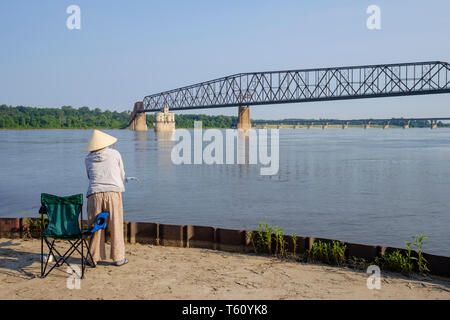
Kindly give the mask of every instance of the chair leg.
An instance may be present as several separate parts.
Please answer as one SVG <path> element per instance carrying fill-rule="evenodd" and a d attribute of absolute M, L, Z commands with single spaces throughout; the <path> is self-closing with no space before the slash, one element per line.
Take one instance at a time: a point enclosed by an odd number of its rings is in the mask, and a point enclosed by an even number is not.
<path fill-rule="evenodd" d="M 57 259 L 55 254 L 52 253 L 52 256 L 55 257 L 55 261 L 57 261 L 62 257 L 61 253 L 56 249 L 56 246 L 53 246 L 53 251 L 60 257 Z M 56 263 L 56 267 L 58 267 L 61 265 L 57 262 Z"/>
<path fill-rule="evenodd" d="M 74 249 L 83 257 L 84 257 L 85 264 L 86 266 L 86 263 L 89 259 L 90 258 L 92 263 L 94 263 L 93 258 L 90 251 L 90 247 L 86 239 L 83 239 L 85 250 L 86 248 L 86 252 L 85 254 L 81 252 L 78 248 Z"/>
<path fill-rule="evenodd" d="M 84 256 L 84 243 L 83 239 L 79 240 L 81 241 L 81 260 L 82 270 L 81 279 L 85 278 L 84 277 L 85 266 L 84 259 L 85 261 Z"/>
<path fill-rule="evenodd" d="M 42 239 L 44 239 L 49 249 L 48 257 L 45 262 L 45 265 L 42 270 L 42 264 L 41 266 L 42 271 L 41 272 L 41 278 L 45 278 L 53 269 L 56 265 L 53 266 L 47 273 L 45 272 L 47 268 L 49 261 L 50 258 L 48 258 L 52 255 L 54 248 L 55 239 L 54 238 L 50 244 L 46 237 Z M 43 253 L 43 243 L 42 245 L 42 255 Z M 42 256 L 42 262 L 43 264 L 43 254 Z"/>
<path fill-rule="evenodd" d="M 43 261 L 44 263 L 43 259 L 44 261 L 43 256 L 43 237 L 41 233 L 41 257 L 40 255 L 41 262 L 40 260 L 41 266 L 41 278 L 43 278 Z"/>
<path fill-rule="evenodd" d="M 58 260 L 55 255 L 54 253 L 53 255 L 53 252 L 52 253 L 53 257 L 55 257 L 56 265 L 56 267 L 58 267 L 61 265 L 57 262 L 64 256 L 62 255 L 61 254 L 58 250 L 57 250 L 55 245 L 52 246 L 52 251 L 54 251 L 59 257 Z M 47 245 L 49 246 L 50 249 L 50 246 L 47 241 Z"/>
<path fill-rule="evenodd" d="M 90 247 L 86 239 L 82 238 L 74 242 L 68 240 L 71 246 L 67 251 L 62 254 L 55 248 L 55 238 L 51 241 L 44 237 L 41 240 L 41 252 L 43 255 L 43 246 L 44 240 L 47 245 L 49 249 L 49 257 L 53 255 L 55 258 L 55 263 L 47 272 L 47 267 L 50 259 L 45 260 L 45 265 L 43 259 L 41 261 L 41 277 L 44 278 L 56 267 L 62 266 L 65 262 L 70 268 L 72 268 L 68 261 L 68 260 L 76 250 L 81 256 L 81 277 L 83 280 L 86 267 L 86 263 L 90 257 L 92 263 L 94 264 L 92 255 L 90 251 Z M 78 248 L 81 244 L 81 250 Z M 58 259 L 56 256 L 57 253 Z M 74 272 L 76 271 L 72 269 Z M 55 252 L 55 254 L 52 253 Z"/>
<path fill-rule="evenodd" d="M 75 251 L 76 249 L 78 252 L 78 246 L 81 244 L 80 241 L 73 243 L 69 240 L 69 242 L 71 246 L 62 256 L 54 247 L 54 241 L 55 243 L 54 239 L 51 245 L 52 247 L 50 254 L 54 249 L 57 253 L 61 257 L 56 260 L 56 262 L 49 271 L 45 274 L 44 275 L 44 277 L 50 273 L 55 267 L 60 266 L 65 263 L 70 268 L 75 272 L 76 272 L 68 262 L 67 260 Z M 46 268 L 44 268 L 44 273 L 45 273 Z M 48 264 L 48 259 L 47 262 Z"/>
<path fill-rule="evenodd" d="M 92 255 L 90 251 L 90 247 L 89 242 L 85 239 L 84 238 L 86 249 L 87 247 L 87 252 L 86 257 L 89 258 L 90 256 L 91 262 L 94 266 L 95 265 L 95 261 L 94 263 Z M 86 260 L 88 260 L 87 258 Z"/>
<path fill-rule="evenodd" d="M 72 241 L 68 240 L 71 245 L 71 246 L 57 262 L 59 264 L 60 260 L 61 262 L 61 266 L 63 263 L 67 264 L 75 273 L 75 269 L 74 271 L 71 266 L 68 262 L 68 260 L 76 250 L 77 251 L 79 252 L 78 247 L 81 244 L 79 239 L 77 241 L 73 243 Z"/>

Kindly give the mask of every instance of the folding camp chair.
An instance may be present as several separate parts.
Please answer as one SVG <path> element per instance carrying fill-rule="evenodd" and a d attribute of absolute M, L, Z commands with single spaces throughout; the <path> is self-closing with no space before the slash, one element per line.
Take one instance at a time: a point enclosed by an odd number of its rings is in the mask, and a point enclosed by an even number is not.
<path fill-rule="evenodd" d="M 42 279 L 47 276 L 54 268 L 66 264 L 72 269 L 71 265 L 67 261 L 72 255 L 76 251 L 81 255 L 81 278 L 84 278 L 84 272 L 88 258 L 94 264 L 90 250 L 89 242 L 87 240 L 92 234 L 98 230 L 105 229 L 108 213 L 102 213 L 97 215 L 93 229 L 80 231 L 80 225 L 83 218 L 83 195 L 79 194 L 65 197 L 59 197 L 54 195 L 43 193 L 41 196 L 41 207 L 40 211 L 41 215 L 41 274 Z M 70 247 L 62 256 L 55 246 L 56 239 L 70 242 Z M 54 255 L 56 261 L 53 266 L 47 271 L 48 264 Z M 46 260 L 44 258 L 44 241 L 49 250 Z M 48 222 L 45 221 L 44 215 L 48 216 Z"/>

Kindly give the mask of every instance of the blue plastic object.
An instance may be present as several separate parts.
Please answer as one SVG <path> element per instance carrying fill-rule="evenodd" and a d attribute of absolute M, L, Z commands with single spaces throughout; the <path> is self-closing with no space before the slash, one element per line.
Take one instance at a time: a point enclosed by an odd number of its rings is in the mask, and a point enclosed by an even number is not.
<path fill-rule="evenodd" d="M 106 229 L 107 225 L 107 219 L 109 215 L 109 212 L 102 212 L 97 215 L 95 219 L 94 226 L 89 230 L 84 230 L 83 233 L 92 234 L 97 231 L 99 230 Z"/>

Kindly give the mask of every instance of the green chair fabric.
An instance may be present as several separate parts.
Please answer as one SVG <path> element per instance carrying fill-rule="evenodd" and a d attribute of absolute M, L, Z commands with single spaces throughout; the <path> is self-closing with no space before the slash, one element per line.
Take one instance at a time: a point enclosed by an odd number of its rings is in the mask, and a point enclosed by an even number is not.
<path fill-rule="evenodd" d="M 82 209 L 83 199 L 83 195 L 81 194 L 63 197 L 59 197 L 54 195 L 43 193 L 41 196 L 41 204 L 45 206 L 49 221 L 47 228 L 43 231 L 43 236 L 58 239 L 74 239 L 81 238 L 82 235 L 79 224 L 79 216 Z"/>

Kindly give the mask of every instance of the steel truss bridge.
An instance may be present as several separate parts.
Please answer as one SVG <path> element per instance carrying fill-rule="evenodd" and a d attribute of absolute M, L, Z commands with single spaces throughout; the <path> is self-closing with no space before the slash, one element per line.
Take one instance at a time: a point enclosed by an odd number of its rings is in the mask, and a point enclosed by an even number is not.
<path fill-rule="evenodd" d="M 450 117 L 429 117 L 427 118 L 377 118 L 355 119 L 349 119 L 345 120 L 339 119 L 295 119 L 273 120 L 253 120 L 251 121 L 257 125 L 272 124 L 287 124 L 291 125 L 302 124 L 333 124 L 343 124 L 347 123 L 356 124 L 374 122 L 382 122 L 386 123 L 395 122 L 400 122 L 407 123 L 413 121 L 426 121 L 431 122 L 431 124 L 440 122 L 441 121 L 449 121 Z"/>
<path fill-rule="evenodd" d="M 172 110 L 179 110 L 274 104 L 350 99 L 444 93 L 450 92 L 450 65 L 446 62 L 429 62 L 407 63 L 312 69 L 263 72 L 242 73 L 151 95 L 147 96 L 143 99 L 144 107 L 143 112 L 158 111 L 167 105 Z"/>
<path fill-rule="evenodd" d="M 175 110 L 249 106 L 320 101 L 369 98 L 432 94 L 445 93 L 450 93 L 450 63 L 438 61 L 426 62 L 387 64 L 326 68 L 277 71 L 241 73 L 184 87 L 146 96 L 137 108 L 136 105 L 130 117 L 130 124 L 138 113 L 158 111 L 165 107 Z"/>

